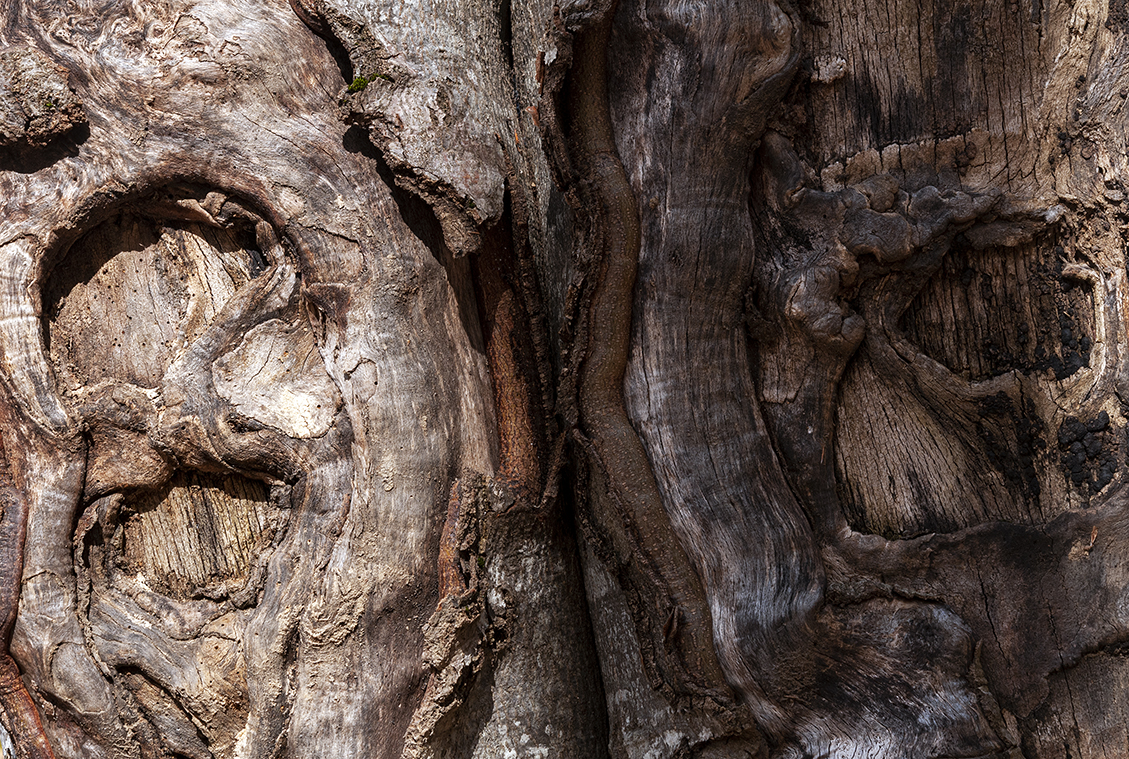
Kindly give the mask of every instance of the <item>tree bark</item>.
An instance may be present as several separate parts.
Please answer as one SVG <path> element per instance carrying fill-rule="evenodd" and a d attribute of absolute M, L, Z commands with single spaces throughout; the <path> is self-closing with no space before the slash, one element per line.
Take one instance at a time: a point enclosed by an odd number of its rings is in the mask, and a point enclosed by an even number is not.
<path fill-rule="evenodd" d="M 323 0 L 123 3 L 8 0 L 0 4 L 0 719 L 22 757 L 616 757 L 1109 757 L 1126 755 L 1126 419 L 1124 198 L 1125 8 L 1096 0 L 976 5 L 832 0 L 746 2 Z"/>

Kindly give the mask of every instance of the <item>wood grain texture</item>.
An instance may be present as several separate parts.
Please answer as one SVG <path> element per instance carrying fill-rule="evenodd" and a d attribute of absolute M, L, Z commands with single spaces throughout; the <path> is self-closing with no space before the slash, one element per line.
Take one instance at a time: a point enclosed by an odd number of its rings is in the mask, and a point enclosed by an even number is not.
<path fill-rule="evenodd" d="M 17 614 L 23 566 L 23 551 L 27 533 L 28 507 L 14 478 L 4 444 L 0 440 L 0 574 L 0 643 L 4 647 L 0 654 L 0 704 L 3 708 L 4 726 L 28 759 L 54 759 L 55 755 L 45 732 L 38 708 L 21 677 L 19 669 L 10 652 L 10 641 Z"/>
<path fill-rule="evenodd" d="M 825 385 L 820 397 L 833 400 L 829 424 L 814 427 L 821 451 L 834 451 L 835 473 L 814 466 L 815 454 L 793 447 L 792 481 L 810 494 L 809 510 L 842 504 L 832 548 L 825 550 L 832 598 L 853 599 L 883 592 L 890 574 L 869 589 L 843 557 L 865 555 L 888 569 L 922 550 L 936 576 L 905 595 L 947 603 L 977 638 L 984 675 L 980 709 L 1003 749 L 1026 756 L 1057 756 L 1095 750 L 1092 736 L 1107 736 L 1088 699 L 1118 692 L 1115 674 L 1067 694 L 1049 670 L 1069 672 L 1079 660 L 1069 652 L 1089 635 L 1066 620 L 1087 613 L 1073 607 L 1061 589 L 1071 586 L 1111 620 L 1119 615 L 1077 575 L 1083 566 L 1100 566 L 1099 537 L 1120 535 L 1121 419 L 1116 390 L 1121 361 L 1123 249 L 1113 221 L 1121 165 L 1097 146 L 1121 99 L 1111 70 L 1123 44 L 1123 29 L 1103 4 L 1074 6 L 1051 2 L 1025 6 L 821 5 L 806 9 L 804 73 L 774 124 L 798 153 L 791 186 L 836 195 L 847 207 L 833 239 L 813 244 L 827 228 L 825 220 L 798 230 L 800 212 L 784 212 L 793 228 L 765 234 L 766 243 L 784 250 L 757 284 L 754 332 L 762 351 L 760 375 L 771 381 L 790 329 L 772 267 L 786 270 L 822 248 L 838 272 L 829 298 L 842 312 L 865 320 L 866 330 L 839 383 Z M 909 247 L 870 225 L 872 245 L 859 236 L 859 210 L 903 216 L 919 230 L 927 192 L 940 201 L 995 197 L 970 216 L 953 216 L 927 240 L 911 231 Z M 999 645 L 1020 629 L 1041 630 L 1054 654 L 1037 653 L 1031 642 Z M 774 412 L 781 450 L 796 422 Z M 1078 720 L 1068 728 L 1047 715 L 1069 712 Z M 781 174 L 766 155 L 765 177 Z M 781 409 L 793 401 L 777 392 Z"/>
<path fill-rule="evenodd" d="M 679 757 L 1041 757 L 1118 755 L 1125 734 L 1104 717 L 1124 713 L 1126 419 L 1124 185 L 1129 23 L 1120 2 L 860 2 L 750 3 L 347 0 L 122 3 L 15 0 L 0 3 L 0 392 L 16 508 L 0 516 L 4 607 L 15 614 L 3 689 L 8 725 L 22 742 L 62 757 Z"/>
<path fill-rule="evenodd" d="M 48 327 L 46 335 L 54 369 L 62 385 L 71 391 L 113 377 L 141 387 L 156 388 L 173 358 L 195 340 L 236 290 L 251 278 L 252 256 L 246 248 L 256 249 L 252 229 L 249 242 L 246 230 L 216 228 L 198 224 L 164 227 L 162 220 L 123 214 L 98 226 L 69 249 L 66 259 L 59 263 L 44 295 Z M 143 312 L 148 318 L 133 317 Z"/>
<path fill-rule="evenodd" d="M 55 721 L 53 738 L 70 756 L 89 755 L 100 741 L 106 753 L 165 750 L 146 713 L 185 741 L 203 724 L 202 744 L 221 755 L 271 753 L 282 735 L 296 754 L 351 754 L 368 741 L 363 731 L 330 732 L 319 727 L 344 715 L 347 724 L 372 724 L 379 712 L 389 752 L 396 752 L 418 696 L 421 663 L 417 646 L 395 647 L 405 658 L 385 657 L 390 636 L 417 638 L 427 617 L 428 573 L 422 569 L 438 534 L 429 516 L 444 485 L 433 478 L 457 463 L 490 472 L 489 391 L 439 262 L 410 231 L 371 158 L 341 147 L 347 127 L 336 122 L 333 109 L 340 80 L 323 44 L 283 7 L 196 6 L 158 8 L 144 18 L 125 8 L 78 35 L 78 17 L 41 10 L 54 55 L 88 77 L 81 82 L 94 121 L 81 154 L 36 176 L 6 173 L 6 239 L 33 240 L 40 263 L 24 270 L 26 294 L 79 237 L 122 212 L 122 204 L 143 198 L 143 217 L 167 216 L 153 190 L 173 181 L 204 182 L 186 212 L 202 240 L 247 231 L 272 272 L 208 299 L 208 288 L 248 282 L 250 241 L 200 243 L 182 288 L 200 310 L 157 287 L 155 304 L 110 312 L 148 322 L 135 333 L 171 341 L 170 352 L 136 351 L 137 369 L 86 356 L 87 380 L 149 387 L 149 405 L 134 403 L 140 452 L 151 449 L 176 468 L 230 472 L 297 486 L 290 527 L 252 597 L 250 609 L 230 612 L 231 598 L 201 599 L 194 614 L 224 629 L 180 628 L 146 588 L 114 574 L 90 586 L 85 610 L 57 594 L 24 595 L 29 615 L 49 604 L 75 616 L 81 652 L 89 642 L 114 678 L 109 688 L 64 678 L 62 669 L 37 669 L 39 681 L 80 715 L 79 739 L 68 739 L 65 721 Z M 212 369 L 256 324 L 287 315 L 300 301 L 316 324 L 316 362 L 355 415 L 328 399 L 336 431 L 289 439 L 293 427 L 214 396 Z M 133 244 L 123 232 L 110 265 L 121 267 L 106 285 L 154 284 L 176 251 Z M 256 69 L 254 50 L 292 50 L 300 39 L 306 67 Z M 388 701 L 364 689 L 347 690 L 348 705 L 329 692 L 347 683 L 346 672 L 369 671 Z M 258 221 L 208 203 L 211 191 L 251 207 L 277 239 L 259 239 Z M 62 171 L 67 201 L 44 213 L 41 194 L 56 178 Z M 332 630 L 364 615 L 369 635 L 346 638 Z M 463 360 L 436 365 L 437 346 L 461 343 Z M 311 654 L 319 661 L 290 680 L 279 674 Z M 22 650 L 26 661 L 52 638 L 31 635 Z M 114 733 L 99 723 L 94 710 L 132 726 Z M 117 48 L 130 26 L 142 33 L 140 47 Z M 229 118 L 235 108 L 242 115 L 222 131 L 238 138 L 235 144 L 211 129 Z M 353 477 L 381 484 L 349 498 Z M 240 255 L 242 264 L 225 273 L 224 248 Z M 364 441 L 397 438 L 396 454 Z M 49 570 L 64 579 L 72 573 L 66 557 Z M 390 613 L 380 611 L 394 598 L 417 599 Z M 398 552 L 424 562 L 418 572 L 394 557 Z M 405 320 L 428 325 L 431 338 L 404 327 Z M 157 100 L 128 100 L 130 89 L 154 93 Z M 411 386 L 421 393 L 416 401 L 392 401 Z M 239 353 L 218 365 L 230 380 Z M 138 247 L 151 257 L 121 266 Z M 110 538 L 88 532 L 91 547 Z M 192 519 L 177 523 L 204 536 Z M 90 338 L 70 348 L 107 344 Z M 34 352 L 39 338 L 20 339 Z M 160 75 L 161 60 L 176 62 Z"/>
<path fill-rule="evenodd" d="M 577 59 L 570 84 L 571 131 L 577 168 L 591 185 L 590 191 L 598 205 L 596 225 L 603 237 L 598 280 L 588 309 L 590 336 L 579 386 L 580 423 L 596 454 L 594 466 L 602 469 L 613 514 L 603 517 L 601 527 L 611 533 L 621 532 L 624 545 L 616 547 L 637 554 L 623 559 L 657 587 L 643 593 L 671 606 L 663 647 L 680 649 L 678 654 L 684 661 L 664 661 L 656 655 L 668 686 L 691 694 L 696 687 L 724 701 L 727 696 L 708 632 L 709 620 L 705 595 L 662 507 L 662 499 L 641 442 L 629 422 L 623 403 L 622 390 L 630 342 L 631 306 L 639 258 L 640 232 L 636 200 L 616 151 L 608 101 L 606 57 L 616 5 L 611 4 L 597 24 L 578 35 L 573 52 Z"/>
<path fill-rule="evenodd" d="M 181 474 L 173 478 L 162 490 L 135 498 L 123 505 L 134 513 L 125 526 L 122 554 L 127 570 L 143 575 L 151 587 L 172 597 L 196 596 L 205 588 L 245 582 L 255 559 L 270 544 L 269 523 L 267 492 L 262 483 L 235 477 L 220 479 Z"/>
<path fill-rule="evenodd" d="M 346 46 L 355 78 L 343 95 L 342 105 L 351 121 L 364 125 L 403 185 L 431 204 L 442 227 L 447 246 L 458 256 L 481 249 L 479 224 L 501 221 L 504 203 L 505 154 L 516 148 L 515 116 L 503 42 L 513 31 L 502 27 L 502 2 L 467 5 L 411 0 L 390 5 L 349 0 L 300 1 L 296 3 Z"/>
<path fill-rule="evenodd" d="M 579 570 L 555 500 L 541 497 L 547 469 L 525 446 L 547 446 L 544 352 L 526 335 L 532 296 L 528 241 L 502 231 L 499 261 L 515 269 L 503 282 L 519 305 L 494 311 L 487 357 L 471 266 L 451 256 L 477 249 L 478 224 L 501 221 L 506 162 L 535 160 L 518 149 L 509 77 L 490 68 L 504 58 L 501 24 L 479 12 L 464 14 L 482 29 L 411 30 L 348 8 L 321 32 L 363 42 L 382 30 L 414 34 L 387 43 L 446 77 L 440 54 L 453 34 L 490 35 L 493 53 L 484 61 L 468 46 L 448 61 L 473 63 L 493 81 L 482 92 L 418 71 L 405 96 L 440 84 L 451 134 L 424 131 L 395 138 L 406 159 L 347 123 L 351 93 L 327 47 L 286 5 L 186 3 L 139 8 L 8 4 L 6 39 L 33 46 L 67 71 L 90 117 L 90 131 L 48 154 L 38 172 L 2 164 L 5 289 L 12 307 L 0 343 L 26 425 L 43 427 L 24 464 L 40 484 L 28 494 L 39 518 L 13 651 L 50 711 L 48 736 L 61 756 L 400 756 L 412 725 L 424 721 L 429 678 L 447 665 L 427 658 L 428 646 L 447 647 L 460 629 L 427 631 L 439 599 L 435 566 L 449 487 L 457 473 L 489 485 L 492 565 L 480 602 L 490 643 L 488 665 L 447 708 L 452 717 L 422 735 L 421 756 L 490 750 L 520 728 L 589 757 L 603 750 L 595 656 L 585 625 Z M 467 96 L 500 114 L 497 124 L 455 119 Z M 518 423 L 519 438 L 500 441 L 493 390 L 499 389 L 499 411 Z M 524 653 L 528 645 L 553 655 L 553 668 Z M 552 699 L 530 702 L 523 688 L 532 684 Z M 259 491 L 251 499 L 233 496 L 232 483 Z M 431 164 L 435 137 L 449 151 Z M 513 363 L 495 349 L 518 349 Z M 509 656 L 503 638 L 522 648 Z"/>

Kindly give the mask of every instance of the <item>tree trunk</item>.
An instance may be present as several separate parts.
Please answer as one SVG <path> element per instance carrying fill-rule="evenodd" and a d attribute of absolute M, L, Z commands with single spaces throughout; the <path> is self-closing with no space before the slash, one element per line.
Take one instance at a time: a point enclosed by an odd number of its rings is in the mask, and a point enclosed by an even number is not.
<path fill-rule="evenodd" d="M 240 758 L 307 757 L 1029 757 L 1129 757 L 1126 470 L 1129 376 L 1122 178 L 1129 170 L 1122 134 L 1129 15 L 1120 3 L 943 4 L 841 0 L 747 3 L 349 0 L 100 2 L 0 1 L 0 657 L 0 718 L 22 757 Z"/>

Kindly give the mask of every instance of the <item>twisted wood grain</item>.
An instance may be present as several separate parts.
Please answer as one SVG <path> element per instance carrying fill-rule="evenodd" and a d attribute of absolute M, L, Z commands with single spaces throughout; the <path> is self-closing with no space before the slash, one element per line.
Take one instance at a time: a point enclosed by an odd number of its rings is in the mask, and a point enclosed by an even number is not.
<path fill-rule="evenodd" d="M 664 510 L 658 487 L 643 445 L 628 419 L 624 405 L 623 383 L 629 351 L 633 295 L 641 242 L 639 216 L 635 198 L 616 149 L 608 102 L 607 79 L 607 47 L 616 7 L 614 2 L 599 23 L 576 38 L 570 88 L 573 145 L 578 167 L 591 184 L 601 222 L 602 241 L 600 277 L 588 313 L 590 332 L 579 388 L 580 422 L 608 479 L 609 496 L 615 503 L 634 553 L 630 560 L 654 586 L 651 590 L 672 604 L 662 633 L 664 648 L 676 654 L 667 658 L 665 676 L 676 691 L 705 691 L 726 700 L 728 688 L 713 645 L 706 594 Z"/>
<path fill-rule="evenodd" d="M 54 759 L 54 754 L 46 735 L 38 710 L 21 677 L 19 668 L 9 652 L 9 646 L 19 604 L 23 565 L 23 552 L 27 529 L 28 506 L 26 499 L 14 482 L 6 449 L 0 436 L 0 642 L 2 646 L 0 657 L 0 702 L 7 716 L 7 725 L 18 751 L 28 759 Z"/>

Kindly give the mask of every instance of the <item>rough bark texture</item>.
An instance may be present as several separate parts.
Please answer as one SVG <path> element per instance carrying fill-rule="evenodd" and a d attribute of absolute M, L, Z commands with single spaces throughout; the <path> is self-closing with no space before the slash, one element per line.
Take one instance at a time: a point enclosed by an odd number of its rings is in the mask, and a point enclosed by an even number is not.
<path fill-rule="evenodd" d="M 1129 755 L 1125 504 L 1127 377 L 1123 118 L 1129 15 L 1121 2 L 804 2 L 323 0 L 108 2 L 0 1 L 0 674 L 0 719 L 24 757 L 613 757 L 620 759 L 773 757 L 1107 757 Z"/>

